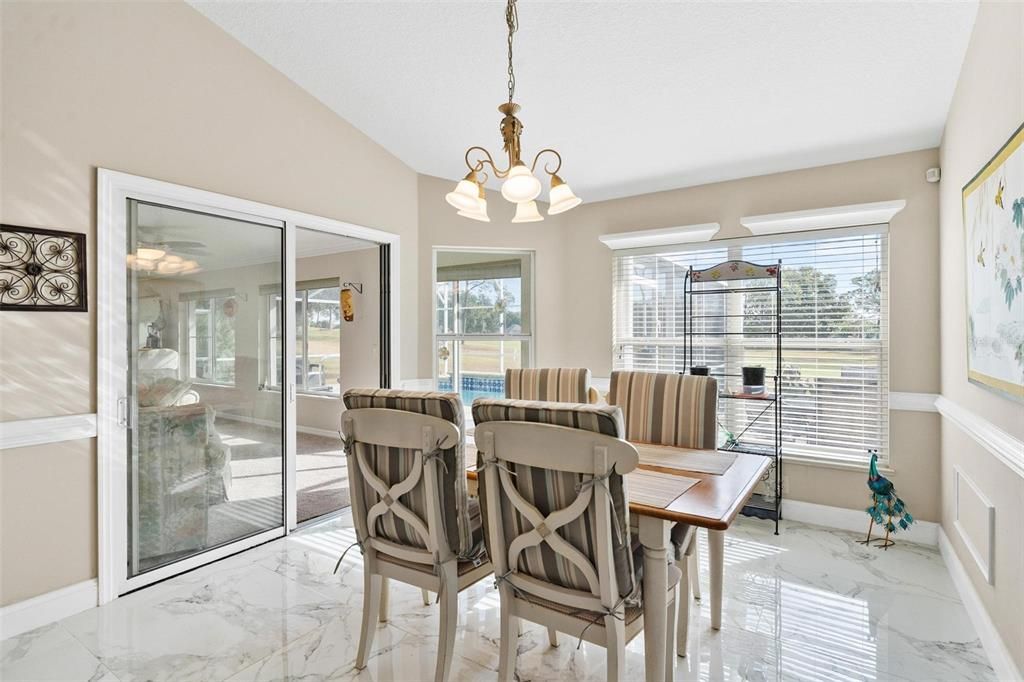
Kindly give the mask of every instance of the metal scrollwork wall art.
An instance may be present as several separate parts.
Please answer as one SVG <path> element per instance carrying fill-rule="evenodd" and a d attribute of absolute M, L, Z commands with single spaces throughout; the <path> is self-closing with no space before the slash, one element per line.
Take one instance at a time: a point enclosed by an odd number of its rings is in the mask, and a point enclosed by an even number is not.
<path fill-rule="evenodd" d="M 85 234 L 0 224 L 0 311 L 56 311 L 83 312 L 87 310 Z"/>

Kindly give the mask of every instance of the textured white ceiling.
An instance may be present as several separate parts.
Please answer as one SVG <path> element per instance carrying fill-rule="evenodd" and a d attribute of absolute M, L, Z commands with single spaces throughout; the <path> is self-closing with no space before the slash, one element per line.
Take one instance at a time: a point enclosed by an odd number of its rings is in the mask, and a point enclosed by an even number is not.
<path fill-rule="evenodd" d="M 548 2 L 520 0 L 516 45 L 517 100 L 522 106 L 524 156 L 551 145 L 564 155 L 563 176 L 584 200 L 596 200 L 937 146 L 976 12 L 976 2 Z M 212 2 L 189 0 L 194 7 L 418 172 L 454 179 L 464 174 L 464 148 L 477 143 L 500 152 L 497 105 L 506 99 L 504 2 Z"/>

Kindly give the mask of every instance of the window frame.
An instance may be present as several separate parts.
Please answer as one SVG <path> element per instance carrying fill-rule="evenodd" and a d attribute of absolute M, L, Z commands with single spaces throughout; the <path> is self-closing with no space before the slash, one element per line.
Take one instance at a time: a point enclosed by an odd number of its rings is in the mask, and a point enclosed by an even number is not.
<path fill-rule="evenodd" d="M 432 369 L 432 389 L 438 390 L 439 374 L 438 351 L 440 343 L 449 342 L 457 355 L 459 343 L 464 340 L 507 342 L 525 344 L 521 365 L 525 368 L 533 367 L 537 355 L 536 308 L 536 260 L 534 250 L 472 247 L 434 247 L 432 251 L 431 282 L 430 294 L 432 343 L 430 348 Z M 528 310 L 528 333 L 511 334 L 475 333 L 465 333 L 460 330 L 459 319 L 458 287 L 455 292 L 456 297 L 451 307 L 453 317 L 452 332 L 439 330 L 437 297 L 438 293 L 438 257 L 439 253 L 457 253 L 504 256 L 522 258 L 527 265 L 528 273 L 520 276 L 521 281 L 519 310 L 522 318 Z M 459 373 L 457 358 L 453 356 L 453 383 Z M 453 384 L 453 392 L 460 393 L 459 386 Z M 522 289 L 529 287 L 527 296 L 522 295 Z M 479 280 L 455 280 L 459 282 Z"/>
<path fill-rule="evenodd" d="M 630 301 L 623 301 L 623 286 L 618 273 L 620 257 L 666 254 L 700 253 L 724 249 L 722 260 L 744 259 L 762 263 L 766 258 L 743 252 L 749 247 L 782 246 L 793 243 L 877 235 L 882 241 L 879 251 L 879 339 L 873 339 L 863 336 L 850 338 L 877 348 L 880 404 L 877 419 L 883 432 L 880 436 L 880 465 L 892 467 L 890 412 L 890 346 L 889 311 L 891 307 L 890 279 L 891 275 L 889 225 L 883 223 L 847 228 L 837 228 L 780 233 L 760 236 L 712 240 L 704 242 L 614 250 L 612 266 L 613 294 L 612 364 L 617 369 L 624 366 L 624 348 L 644 345 L 652 347 L 683 347 L 685 342 L 681 336 L 660 333 L 652 337 L 636 336 L 634 330 Z M 784 460 L 829 467 L 863 469 L 869 459 L 866 451 L 862 458 L 850 454 L 830 454 L 828 446 L 796 443 L 785 438 L 787 392 L 784 384 L 782 396 L 784 435 L 782 443 Z M 827 339 L 783 334 L 783 360 L 795 352 L 820 351 L 823 345 L 843 345 L 844 338 Z M 751 345 L 751 337 L 727 337 L 721 340 L 722 345 L 735 344 L 736 350 L 729 349 L 734 358 L 743 353 L 742 347 Z M 619 331 L 625 322 L 631 336 L 620 336 Z M 703 346 L 713 342 L 708 339 L 702 339 Z"/>
<path fill-rule="evenodd" d="M 296 283 L 295 288 L 296 299 L 293 304 L 301 304 L 301 312 L 295 314 L 296 325 L 295 356 L 297 360 L 301 360 L 304 367 L 309 367 L 309 345 L 306 321 L 309 291 L 334 288 L 339 290 L 339 320 L 341 315 L 340 306 L 340 292 L 342 288 L 339 277 L 327 279 Z M 273 351 L 276 338 L 272 333 L 273 307 L 276 299 L 283 306 L 284 293 L 280 291 L 263 293 L 263 314 L 267 320 L 266 333 L 261 334 L 264 351 L 264 357 L 261 363 L 263 373 L 265 390 L 280 391 L 281 387 L 278 381 L 283 381 L 284 366 L 279 374 L 275 371 L 276 355 Z M 337 390 L 312 390 L 307 386 L 308 370 L 295 385 L 296 394 L 329 399 L 342 399 L 340 383 Z M 338 353 L 340 358 L 342 351 L 342 320 L 338 329 Z"/>
<path fill-rule="evenodd" d="M 183 346 L 186 350 L 185 378 L 195 384 L 222 387 L 234 387 L 236 383 L 234 376 L 234 365 L 237 361 L 237 355 L 232 355 L 232 381 L 221 381 L 216 378 L 217 353 L 216 348 L 216 340 L 218 320 L 223 318 L 223 305 L 226 300 L 237 297 L 235 290 L 218 290 L 206 292 L 191 292 L 179 299 L 179 305 L 183 310 L 181 316 L 181 328 L 179 332 L 185 339 Z M 208 315 L 205 356 L 212 370 L 212 376 L 196 377 L 196 364 L 199 357 L 197 346 L 196 325 L 196 303 L 206 302 Z M 216 310 L 222 310 L 221 315 L 217 314 Z M 232 329 L 233 336 L 237 331 Z M 232 339 L 235 344 L 238 340 Z"/>

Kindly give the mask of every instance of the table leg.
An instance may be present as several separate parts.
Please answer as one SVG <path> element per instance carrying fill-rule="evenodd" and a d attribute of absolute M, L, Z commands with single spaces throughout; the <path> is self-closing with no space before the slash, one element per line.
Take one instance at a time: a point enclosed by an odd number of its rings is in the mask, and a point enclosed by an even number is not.
<path fill-rule="evenodd" d="M 639 537 L 643 548 L 644 562 L 643 591 L 645 670 L 645 678 L 647 682 L 661 682 L 665 677 L 666 669 L 668 614 L 668 555 L 670 523 L 658 518 L 640 515 L 639 520 Z"/>
<path fill-rule="evenodd" d="M 711 600 L 710 607 L 712 628 L 718 631 L 721 627 L 722 611 L 722 593 L 724 566 L 725 531 L 708 529 L 708 536 Z"/>

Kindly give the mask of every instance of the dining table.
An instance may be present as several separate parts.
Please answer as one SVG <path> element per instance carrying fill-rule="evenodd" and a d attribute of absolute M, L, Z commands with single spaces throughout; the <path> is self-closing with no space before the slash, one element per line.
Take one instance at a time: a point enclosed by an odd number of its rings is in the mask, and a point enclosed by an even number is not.
<path fill-rule="evenodd" d="M 664 507 L 650 506 L 631 499 L 629 503 L 630 514 L 637 516 L 639 540 L 643 548 L 643 605 L 645 640 L 645 679 L 649 682 L 662 682 L 668 673 L 665 664 L 668 646 L 674 646 L 665 635 L 669 626 L 668 615 L 669 558 L 672 552 L 670 533 L 673 526 L 680 523 L 707 529 L 710 576 L 711 623 L 714 630 L 721 627 L 725 534 L 768 469 L 770 458 L 746 453 L 730 453 L 735 455 L 734 463 L 721 473 L 711 473 L 640 463 L 638 469 L 680 477 L 681 494 Z M 476 448 L 467 442 L 467 476 L 473 485 L 476 481 Z M 637 478 L 627 486 L 629 497 L 641 497 L 645 491 L 638 489 L 645 479 Z M 717 451 L 702 451 L 709 454 Z"/>

